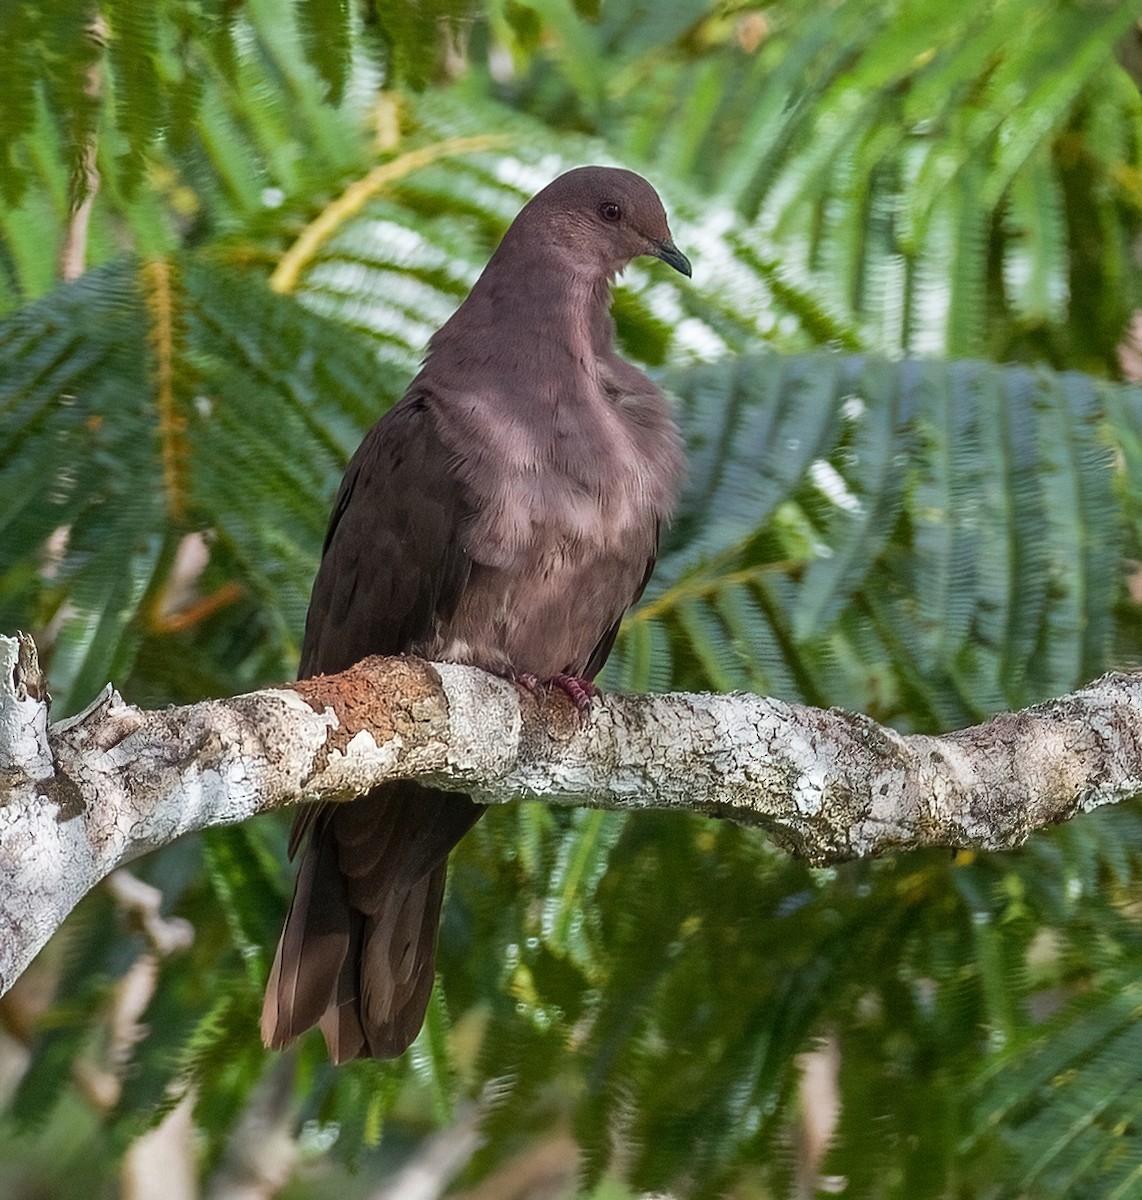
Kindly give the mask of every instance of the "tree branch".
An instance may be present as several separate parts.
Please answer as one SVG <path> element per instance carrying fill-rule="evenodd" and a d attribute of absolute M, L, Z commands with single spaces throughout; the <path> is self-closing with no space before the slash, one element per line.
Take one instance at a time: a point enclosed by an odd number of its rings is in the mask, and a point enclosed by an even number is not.
<path fill-rule="evenodd" d="M 405 658 L 370 658 L 345 673 L 227 699 L 149 712 L 127 705 L 110 685 L 85 712 L 49 727 L 43 682 L 31 640 L 0 638 L 0 994 L 7 989 L 84 893 L 122 864 L 191 831 L 232 823 L 303 800 L 344 801 L 389 778 L 413 778 L 493 804 L 523 798 L 616 809 L 678 809 L 762 826 L 782 849 L 818 864 L 932 845 L 1000 849 L 1020 844 L 1032 830 L 1142 791 L 1142 675 L 1111 674 L 1076 693 L 945 736 L 903 735 L 861 716 L 747 695 L 603 696 L 583 720 L 561 693 L 539 700 L 478 669 Z"/>

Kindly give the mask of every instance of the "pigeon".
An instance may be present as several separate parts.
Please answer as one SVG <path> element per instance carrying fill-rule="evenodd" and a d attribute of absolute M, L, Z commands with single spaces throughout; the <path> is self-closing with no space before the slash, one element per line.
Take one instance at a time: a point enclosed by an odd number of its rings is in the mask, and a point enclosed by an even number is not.
<path fill-rule="evenodd" d="M 673 242 L 662 203 L 650 183 L 629 170 L 592 166 L 568 171 L 539 192 L 519 212 L 465 301 L 430 340 L 424 363 L 400 401 L 373 426 L 348 465 L 335 501 L 307 616 L 298 677 L 340 672 L 367 656 L 404 654 L 479 667 L 532 687 L 556 687 L 586 708 L 623 616 L 646 586 L 684 471 L 683 442 L 658 386 L 614 350 L 610 283 L 636 256 L 653 255 L 689 277 L 691 264 Z M 305 807 L 294 824 L 289 854 L 301 853 L 292 901 L 268 980 L 261 1032 L 266 1045 L 280 1049 L 314 1024 L 322 1029 L 332 1061 L 399 1056 L 418 1035 L 431 994 L 448 854 L 484 811 L 467 796 L 397 780 L 352 801 Z"/>

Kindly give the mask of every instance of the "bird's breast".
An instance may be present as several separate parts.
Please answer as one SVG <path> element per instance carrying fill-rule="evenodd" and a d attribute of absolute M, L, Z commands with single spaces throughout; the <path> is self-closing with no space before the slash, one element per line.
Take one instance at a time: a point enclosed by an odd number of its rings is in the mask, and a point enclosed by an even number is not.
<path fill-rule="evenodd" d="M 485 409 L 479 428 L 457 458 L 472 492 L 471 515 L 463 541 L 472 570 L 463 597 L 426 651 L 431 655 L 506 671 L 529 672 L 545 678 L 562 672 L 582 673 L 596 646 L 637 594 L 656 549 L 658 528 L 669 514 L 680 467 L 678 438 L 663 402 L 664 418 L 658 427 L 644 421 L 631 427 L 612 405 L 561 414 L 562 420 L 538 421 Z"/>
<path fill-rule="evenodd" d="M 557 456 L 503 463 L 496 485 L 479 498 L 467 541 L 471 558 L 482 565 L 504 569 L 523 568 L 525 564 L 551 571 L 570 559 L 579 562 L 618 551 L 645 530 L 653 530 L 659 518 L 652 486 L 640 464 L 597 451 L 586 457 L 560 461 Z"/>

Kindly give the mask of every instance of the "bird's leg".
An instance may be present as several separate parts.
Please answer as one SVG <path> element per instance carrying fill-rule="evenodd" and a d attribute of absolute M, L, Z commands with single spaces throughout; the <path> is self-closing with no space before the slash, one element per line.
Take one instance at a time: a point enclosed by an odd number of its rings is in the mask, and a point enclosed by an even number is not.
<path fill-rule="evenodd" d="M 592 700 L 600 695 L 599 690 L 590 679 L 579 676 L 560 673 L 547 681 L 548 685 L 562 690 L 572 701 L 580 714 L 585 715 L 589 712 Z"/>

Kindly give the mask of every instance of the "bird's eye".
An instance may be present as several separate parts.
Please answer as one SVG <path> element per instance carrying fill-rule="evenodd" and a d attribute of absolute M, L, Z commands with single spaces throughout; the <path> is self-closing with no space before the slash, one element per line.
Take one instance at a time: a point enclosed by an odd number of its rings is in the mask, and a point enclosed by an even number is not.
<path fill-rule="evenodd" d="M 612 202 L 604 202 L 599 205 L 598 210 L 603 219 L 609 222 L 615 222 L 619 220 L 622 214 L 620 206 L 616 203 Z"/>

